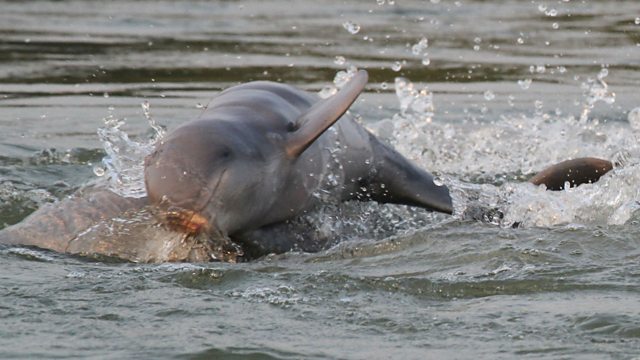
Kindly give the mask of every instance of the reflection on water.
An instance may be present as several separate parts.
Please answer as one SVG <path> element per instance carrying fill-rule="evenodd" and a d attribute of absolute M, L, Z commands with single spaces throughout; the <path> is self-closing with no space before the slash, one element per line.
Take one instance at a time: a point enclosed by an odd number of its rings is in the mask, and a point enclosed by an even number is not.
<path fill-rule="evenodd" d="M 103 170 L 128 194 L 140 194 L 140 161 L 161 129 L 148 124 L 139 104 L 151 104 L 153 120 L 169 129 L 198 115 L 217 91 L 240 82 L 263 80 L 289 82 L 328 97 L 357 68 L 367 69 L 372 83 L 351 111 L 371 129 L 451 186 L 457 210 L 453 218 L 403 207 L 359 203 L 328 207 L 304 219 L 310 225 L 349 239 L 320 254 L 289 253 L 246 264 L 137 265 L 95 262 L 32 249 L 0 248 L 2 301 L 0 309 L 0 357 L 187 357 L 246 355 L 259 358 L 389 358 L 530 356 L 535 358 L 588 357 L 634 358 L 640 350 L 638 239 L 638 85 L 640 81 L 640 3 L 633 1 L 431 1 L 405 0 L 294 2 L 286 1 L 104 1 L 0 1 L 0 225 L 17 222 L 40 205 L 65 196 Z M 595 156 L 614 160 L 618 166 L 597 183 L 553 194 L 527 184 L 525 179 L 549 164 L 577 156 Z M 481 217 L 466 216 L 475 208 L 482 208 Z"/>

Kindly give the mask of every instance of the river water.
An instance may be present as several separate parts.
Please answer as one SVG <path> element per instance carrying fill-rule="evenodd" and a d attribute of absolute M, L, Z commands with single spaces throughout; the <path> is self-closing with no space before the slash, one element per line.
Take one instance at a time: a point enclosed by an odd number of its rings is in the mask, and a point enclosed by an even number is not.
<path fill-rule="evenodd" d="M 640 145 L 640 1 L 549 1 L 393 0 L 345 1 L 128 1 L 100 2 L 76 1 L 0 1 L 0 228 L 18 222 L 37 207 L 67 195 L 105 171 L 126 171 L 142 159 L 134 147 L 154 135 L 140 104 L 148 102 L 152 119 L 169 129 L 199 114 L 213 95 L 231 85 L 254 80 L 283 81 L 327 95 L 346 73 L 360 67 L 368 70 L 371 84 L 351 110 L 366 126 L 434 174 L 452 189 L 457 213 L 450 217 L 397 206 L 355 203 L 325 208 L 310 216 L 309 223 L 343 238 L 335 248 L 316 254 L 289 253 L 240 264 L 140 264 L 98 261 L 22 247 L 0 247 L 0 358 L 83 358 L 420 359 L 429 358 L 640 359 Z M 618 166 L 597 183 L 559 192 L 545 192 L 526 183 L 526 179 L 549 164 L 582 155 L 613 159 Z M 104 169 L 105 144 L 96 133 L 100 129 L 128 134 L 129 145 L 110 158 L 133 160 L 117 169 Z M 125 121 L 121 129 L 103 119 Z"/>

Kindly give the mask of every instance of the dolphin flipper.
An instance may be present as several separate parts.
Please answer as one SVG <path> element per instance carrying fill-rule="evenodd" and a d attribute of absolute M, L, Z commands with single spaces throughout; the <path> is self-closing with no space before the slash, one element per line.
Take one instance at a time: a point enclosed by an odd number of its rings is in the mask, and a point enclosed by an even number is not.
<path fill-rule="evenodd" d="M 363 90 L 368 80 L 368 75 L 366 71 L 360 70 L 341 90 L 331 97 L 316 103 L 297 120 L 295 125 L 296 129 L 290 135 L 287 141 L 286 148 L 286 153 L 291 157 L 297 157 L 303 152 L 319 137 L 345 113 Z"/>

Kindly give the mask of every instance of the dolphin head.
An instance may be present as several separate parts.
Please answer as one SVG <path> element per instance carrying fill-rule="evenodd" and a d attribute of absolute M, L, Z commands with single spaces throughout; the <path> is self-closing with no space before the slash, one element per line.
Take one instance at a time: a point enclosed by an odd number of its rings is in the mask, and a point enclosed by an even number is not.
<path fill-rule="evenodd" d="M 270 193 L 269 163 L 260 148 L 256 148 L 252 143 L 251 134 L 243 131 L 223 121 L 209 121 L 203 120 L 189 122 L 177 128 L 166 138 L 159 143 L 153 153 L 145 159 L 145 184 L 150 202 L 155 206 L 162 222 L 171 227 L 187 233 L 197 233 L 204 232 L 224 237 L 259 217 L 264 208 L 269 205 L 266 197 L 259 194 Z"/>
<path fill-rule="evenodd" d="M 268 112 L 259 112 L 252 102 L 258 100 L 232 93 L 219 103 L 220 107 L 208 109 L 211 117 L 187 122 L 171 132 L 145 160 L 145 184 L 150 202 L 157 208 L 160 220 L 169 226 L 188 233 L 206 232 L 210 234 L 224 237 L 237 231 L 254 229 L 273 221 L 282 220 L 282 216 L 273 214 L 277 196 L 285 190 L 288 166 L 316 140 L 321 134 L 342 116 L 364 88 L 367 81 L 367 72 L 361 71 L 332 98 L 316 103 L 296 119 L 286 119 L 270 124 L 281 124 L 282 129 L 265 129 L 266 120 L 254 117 Z"/>

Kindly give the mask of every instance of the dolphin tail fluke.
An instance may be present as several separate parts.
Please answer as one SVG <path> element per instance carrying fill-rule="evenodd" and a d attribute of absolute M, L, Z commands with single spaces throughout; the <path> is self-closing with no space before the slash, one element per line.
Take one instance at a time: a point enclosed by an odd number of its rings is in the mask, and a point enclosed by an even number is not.
<path fill-rule="evenodd" d="M 317 138 L 340 118 L 348 109 L 358 96 L 363 90 L 368 80 L 368 73 L 364 70 L 359 70 L 347 84 L 334 95 L 315 104 L 296 121 L 296 129 L 290 135 L 286 145 L 286 151 L 289 156 L 293 158 L 297 157 L 309 147 Z"/>

